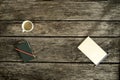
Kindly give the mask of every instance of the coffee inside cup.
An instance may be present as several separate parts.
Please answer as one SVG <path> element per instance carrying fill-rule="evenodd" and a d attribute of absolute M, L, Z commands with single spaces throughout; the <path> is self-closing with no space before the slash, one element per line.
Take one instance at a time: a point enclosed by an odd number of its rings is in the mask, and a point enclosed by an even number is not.
<path fill-rule="evenodd" d="M 24 29 L 26 30 L 30 30 L 32 27 L 32 26 L 31 22 L 26 22 L 24 25 Z"/>

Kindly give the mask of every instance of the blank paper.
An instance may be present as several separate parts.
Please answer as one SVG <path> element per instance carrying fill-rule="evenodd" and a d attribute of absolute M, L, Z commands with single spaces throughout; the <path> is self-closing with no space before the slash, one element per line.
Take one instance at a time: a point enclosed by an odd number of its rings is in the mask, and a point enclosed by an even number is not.
<path fill-rule="evenodd" d="M 107 53 L 98 45 L 89 37 L 87 37 L 78 47 L 78 49 L 82 51 L 95 65 L 98 65 L 107 55 Z"/>

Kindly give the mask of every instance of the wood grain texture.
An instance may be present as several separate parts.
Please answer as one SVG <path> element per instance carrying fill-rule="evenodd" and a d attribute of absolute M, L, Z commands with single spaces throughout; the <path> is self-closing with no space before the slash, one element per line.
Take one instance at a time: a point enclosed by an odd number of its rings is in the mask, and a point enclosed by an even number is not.
<path fill-rule="evenodd" d="M 55 64 L 47 63 L 49 64 L 41 63 L 31 63 L 33 64 L 29 63 L 24 64 L 22 63 L 4 63 L 0 64 L 0 80 L 7 80 L 5 79 L 10 80 L 119 80 L 119 65 L 117 64 L 107 64 L 100 65 L 97 67 L 92 66 L 94 65 L 88 64 Z"/>
<path fill-rule="evenodd" d="M 1 21 L 0 24 L 0 36 L 88 36 L 86 35 L 93 36 L 120 36 L 120 27 L 119 29 L 120 22 L 114 21 L 116 22 L 110 22 L 102 21 L 104 22 L 92 21 L 41 21 L 33 22 L 35 27 L 34 28 L 32 32 L 28 33 L 23 33 L 22 31 L 22 27 L 21 29 L 22 22 Z"/>
<path fill-rule="evenodd" d="M 79 51 L 77 47 L 78 47 L 80 43 L 85 39 L 83 38 L 30 38 L 32 37 L 25 38 L 21 37 L 17 38 L 13 37 L 9 38 L 3 37 L 4 38 L 0 38 L 0 48 L 1 46 L 0 50 L 1 54 L 0 55 L 0 61 L 17 61 L 21 60 L 18 55 L 14 48 L 14 44 L 16 44 L 16 42 L 22 39 L 24 39 L 30 42 L 32 48 L 34 53 L 37 57 L 32 61 L 38 61 L 42 62 L 40 61 L 47 62 L 91 62 L 84 54 Z M 119 44 L 120 46 L 120 38 L 93 38 L 94 41 L 96 41 L 96 43 L 102 47 L 109 55 L 103 62 L 119 62 L 119 57 L 120 59 L 119 55 L 120 49 Z"/>
<path fill-rule="evenodd" d="M 80 1 L 69 0 L 63 1 L 59 0 L 53 1 L 49 0 L 45 1 L 37 0 L 28 0 L 30 1 L 22 0 L 1 0 L 0 3 L 0 20 L 27 20 L 25 19 L 34 20 L 119 20 L 120 18 L 120 2 L 115 0 L 96 1 L 84 1 L 80 0 Z"/>
<path fill-rule="evenodd" d="M 30 1 L 24 0 L 0 0 L 0 80 L 119 80 L 120 68 L 120 27 L 119 29 L 120 23 L 120 0 L 28 0 Z M 77 48 L 80 43 L 86 38 L 82 37 L 88 36 L 94 36 L 92 39 L 106 51 L 109 55 L 99 66 L 95 67 L 93 63 L 81 52 Z M 24 39 L 30 42 L 32 48 L 36 58 L 28 63 L 23 63 L 15 50 L 14 46 L 20 39 Z M 33 21 L 35 27 L 33 31 L 29 33 L 21 33 L 21 25 L 22 21 L 27 19 Z"/>

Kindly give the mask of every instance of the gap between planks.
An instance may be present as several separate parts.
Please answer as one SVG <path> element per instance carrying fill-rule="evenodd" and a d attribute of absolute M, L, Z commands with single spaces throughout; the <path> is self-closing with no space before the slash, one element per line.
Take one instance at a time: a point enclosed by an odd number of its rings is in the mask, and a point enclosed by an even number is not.
<path fill-rule="evenodd" d="M 23 38 L 86 38 L 88 36 L 0 36 L 0 37 L 5 38 L 13 38 L 15 37 L 18 38 L 16 37 L 20 38 L 18 37 Z M 120 36 L 89 36 L 92 38 L 120 38 Z"/>
<path fill-rule="evenodd" d="M 27 63 L 43 63 L 50 64 L 48 63 L 55 64 L 91 64 L 95 65 L 91 62 L 56 62 L 44 61 L 31 61 L 27 62 L 24 62 Z M 0 61 L 0 63 L 24 63 L 23 61 Z M 105 64 L 120 64 L 120 62 L 102 62 L 98 65 Z"/>

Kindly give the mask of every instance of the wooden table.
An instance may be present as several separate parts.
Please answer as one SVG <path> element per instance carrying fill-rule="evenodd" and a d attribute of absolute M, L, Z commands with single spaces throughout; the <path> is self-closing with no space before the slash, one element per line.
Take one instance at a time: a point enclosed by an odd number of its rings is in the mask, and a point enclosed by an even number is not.
<path fill-rule="evenodd" d="M 120 58 L 120 4 L 119 0 L 93 0 L 95 1 L 89 0 L 47 0 L 0 0 L 0 80 L 119 80 Z M 81 52 L 77 49 L 78 45 L 88 36 L 91 36 L 92 39 L 106 51 L 109 55 L 99 66 L 95 67 L 93 63 Z M 24 63 L 22 62 L 14 48 L 14 44 L 20 39 L 25 39 L 30 42 L 31 46 L 32 46 L 33 50 L 37 57 L 33 60 L 28 63 Z M 33 31 L 28 33 L 22 33 L 21 29 L 21 25 L 24 20 L 30 20 L 34 23 L 35 27 Z"/>

